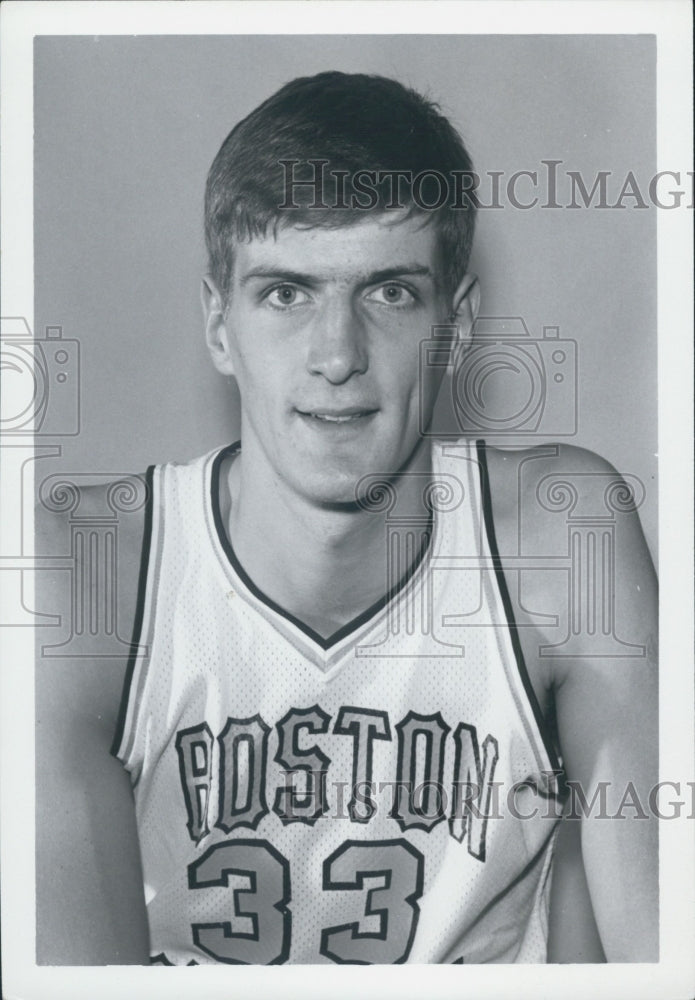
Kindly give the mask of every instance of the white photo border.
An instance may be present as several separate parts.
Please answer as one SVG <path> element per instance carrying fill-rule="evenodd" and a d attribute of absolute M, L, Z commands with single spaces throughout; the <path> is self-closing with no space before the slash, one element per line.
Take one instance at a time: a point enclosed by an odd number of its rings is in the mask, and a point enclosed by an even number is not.
<path fill-rule="evenodd" d="M 540 997 L 687 997 L 695 991 L 695 911 L 695 858 L 692 816 L 661 825 L 661 958 L 658 964 L 583 966 L 466 966 L 465 975 L 457 966 L 343 967 L 338 974 L 329 967 L 236 968 L 44 967 L 35 964 L 34 752 L 33 628 L 2 629 L 2 889 L 4 993 L 8 998 L 146 997 L 155 998 L 248 996 L 290 998 L 376 996 L 401 1000 L 411 996 Z M 33 39 L 35 35 L 291 34 L 432 33 L 491 34 L 653 34 L 657 40 L 658 170 L 686 170 L 692 159 L 692 82 L 691 7 L 682 0 L 533 2 L 529 0 L 446 2 L 420 0 L 277 2 L 29 2 L 9 1 L 2 7 L 2 315 L 25 316 L 33 330 Z M 693 780 L 693 722 L 692 479 L 692 213 L 685 208 L 658 214 L 658 300 L 660 523 L 661 775 L 686 785 Z M 31 535 L 31 509 L 24 512 Z"/>

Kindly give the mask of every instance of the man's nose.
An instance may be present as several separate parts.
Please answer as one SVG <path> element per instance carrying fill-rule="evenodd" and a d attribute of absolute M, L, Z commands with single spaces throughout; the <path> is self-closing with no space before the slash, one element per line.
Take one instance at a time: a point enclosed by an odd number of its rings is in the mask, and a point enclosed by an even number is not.
<path fill-rule="evenodd" d="M 330 383 L 339 384 L 346 382 L 352 375 L 364 373 L 368 366 L 368 359 L 365 326 L 352 302 L 341 299 L 328 303 L 318 316 L 311 332 L 307 364 L 312 373 L 323 375 Z"/>

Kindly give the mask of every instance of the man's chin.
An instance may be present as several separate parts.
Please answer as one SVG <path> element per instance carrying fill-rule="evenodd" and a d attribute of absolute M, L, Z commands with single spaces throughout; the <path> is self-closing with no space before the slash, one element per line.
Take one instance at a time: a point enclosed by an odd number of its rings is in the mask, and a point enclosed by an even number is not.
<path fill-rule="evenodd" d="M 365 473 L 349 474 L 344 472 L 339 475 L 332 476 L 328 473 L 307 477 L 302 484 L 302 491 L 307 499 L 319 506 L 327 508 L 344 509 L 359 509 L 358 498 L 360 494 L 360 484 Z"/>
<path fill-rule="evenodd" d="M 295 469 L 296 482 L 305 497 L 319 506 L 328 507 L 376 510 L 389 503 L 384 491 L 390 494 L 393 490 L 385 484 L 393 482 L 403 471 L 403 458 L 392 454 L 374 454 L 363 451 L 347 455 L 327 454 L 320 463 L 313 461 L 302 461 Z"/>

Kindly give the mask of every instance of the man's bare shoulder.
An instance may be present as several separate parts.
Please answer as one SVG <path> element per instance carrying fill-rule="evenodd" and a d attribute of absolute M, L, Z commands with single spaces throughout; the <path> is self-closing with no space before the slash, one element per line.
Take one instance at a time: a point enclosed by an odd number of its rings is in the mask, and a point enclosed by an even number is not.
<path fill-rule="evenodd" d="M 40 556 L 61 556 L 36 574 L 36 603 L 41 612 L 58 617 L 60 624 L 55 630 L 37 628 L 36 713 L 37 960 L 49 964 L 92 964 L 147 961 L 147 941 L 132 797 L 127 773 L 110 753 L 116 725 L 132 639 L 145 521 L 147 495 L 145 477 L 131 476 L 93 486 L 56 478 L 52 490 L 41 493 L 35 514 L 35 553 Z M 63 901 L 68 895 L 81 900 L 66 922 Z"/>
<path fill-rule="evenodd" d="M 63 556 L 56 569 L 50 560 L 37 576 L 36 599 L 39 610 L 60 620 L 55 637 L 46 629 L 37 629 L 37 712 L 39 748 L 43 739 L 63 744 L 70 739 L 71 727 L 64 728 L 67 715 L 82 726 L 89 725 L 93 739 L 108 748 L 115 729 L 134 628 L 148 496 L 146 477 L 133 475 L 97 484 L 87 484 L 67 478 L 56 479 L 51 489 L 40 492 L 35 514 L 35 554 L 50 557 Z"/>
<path fill-rule="evenodd" d="M 499 556 L 511 592 L 516 596 L 514 608 L 531 673 L 538 690 L 546 689 L 565 677 L 573 658 L 569 656 L 570 648 L 581 658 L 595 654 L 596 634 L 624 632 L 631 642 L 646 642 L 640 623 L 651 620 L 651 604 L 655 584 L 651 559 L 642 533 L 638 509 L 644 498 L 644 487 L 635 476 L 620 474 L 608 461 L 587 449 L 565 444 L 549 444 L 521 450 L 486 448 L 490 500 Z M 572 644 L 564 644 L 561 658 L 535 655 L 539 647 L 554 648 L 571 632 Z"/>
<path fill-rule="evenodd" d="M 524 449 L 512 449 L 486 446 L 487 461 L 493 494 L 499 497 L 500 510 L 508 510 L 531 505 L 551 515 L 560 511 L 571 511 L 582 501 L 607 501 L 626 511 L 641 499 L 634 495 L 631 503 L 629 494 L 633 487 L 606 459 L 588 449 L 564 443 L 552 443 Z"/>
<path fill-rule="evenodd" d="M 50 477 L 40 485 L 35 510 L 35 524 L 36 552 L 43 551 L 43 547 L 54 548 L 56 538 L 69 530 L 71 525 L 110 522 L 119 530 L 123 544 L 127 546 L 136 539 L 144 524 L 149 491 L 147 474 L 134 473 L 113 477 L 83 474 Z"/>
<path fill-rule="evenodd" d="M 98 599 L 101 604 L 91 607 L 92 617 L 85 625 L 98 641 L 102 628 L 108 633 L 114 624 L 110 618 L 103 622 L 97 615 L 107 597 L 118 602 L 118 622 L 121 636 L 129 632 L 133 617 L 149 496 L 147 475 L 133 474 L 97 482 L 82 481 L 87 477 L 52 477 L 41 486 L 35 510 L 34 533 L 36 556 L 64 556 L 60 569 L 51 569 L 50 560 L 38 575 L 37 587 L 46 604 L 69 598 L 72 605 L 79 604 L 80 598 Z M 72 567 L 64 564 L 67 558 L 72 559 Z M 72 606 L 71 612 L 81 610 Z"/>
<path fill-rule="evenodd" d="M 567 524 L 581 520 L 610 521 L 629 533 L 633 542 L 642 536 L 637 512 L 645 497 L 644 486 L 636 476 L 623 474 L 604 458 L 591 450 L 567 444 L 547 444 L 519 450 L 485 447 L 495 522 L 504 537 L 511 531 L 514 537 L 509 540 L 513 547 L 507 551 L 555 555 L 567 547 Z"/>
<path fill-rule="evenodd" d="M 145 476 L 134 474 L 98 483 L 83 482 L 81 476 L 56 478 L 40 489 L 35 512 L 35 555 L 47 557 L 46 564 L 37 575 L 36 588 L 38 609 L 60 619 L 60 636 L 49 644 L 55 650 L 54 663 L 80 658 L 85 672 L 104 657 L 114 657 L 112 673 L 123 666 L 119 662 L 127 653 L 133 630 L 148 501 L 148 484 Z M 42 643 L 46 630 L 39 630 L 38 639 Z"/>

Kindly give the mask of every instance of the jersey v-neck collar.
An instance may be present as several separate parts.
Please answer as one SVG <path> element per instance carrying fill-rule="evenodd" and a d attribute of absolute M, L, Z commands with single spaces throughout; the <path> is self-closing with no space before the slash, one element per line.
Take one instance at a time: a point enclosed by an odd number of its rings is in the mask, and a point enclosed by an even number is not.
<path fill-rule="evenodd" d="M 238 441 L 221 449 L 213 458 L 209 483 L 209 500 L 216 537 L 232 569 L 249 593 L 280 621 L 288 623 L 296 629 L 326 656 L 345 640 L 361 632 L 368 623 L 375 623 L 385 609 L 416 577 L 426 561 L 425 556 L 432 546 L 432 538 L 436 529 L 436 523 L 433 516 L 418 555 L 399 582 L 371 606 L 326 638 L 271 599 L 257 586 L 238 560 L 222 517 L 220 505 L 220 476 L 223 461 L 241 451 L 241 442 Z"/>

